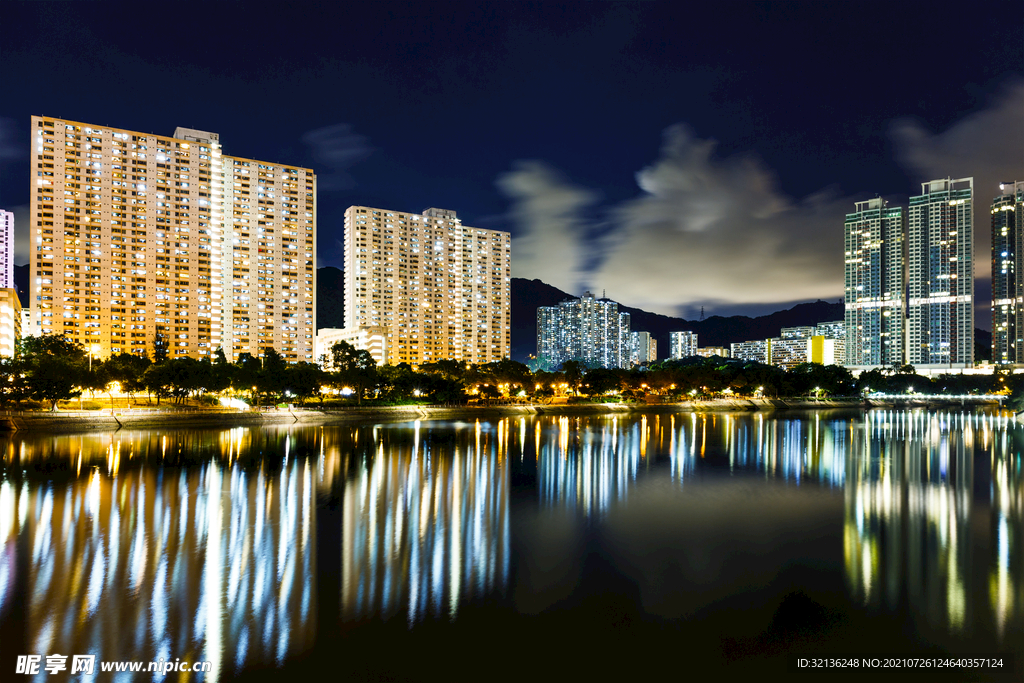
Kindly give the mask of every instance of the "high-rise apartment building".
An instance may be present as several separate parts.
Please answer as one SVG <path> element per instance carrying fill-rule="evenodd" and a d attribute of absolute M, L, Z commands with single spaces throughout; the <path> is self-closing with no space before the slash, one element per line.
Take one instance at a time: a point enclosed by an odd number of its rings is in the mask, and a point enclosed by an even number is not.
<path fill-rule="evenodd" d="M 273 347 L 289 361 L 314 361 L 316 220 L 315 177 L 311 169 L 223 155 L 218 134 L 179 127 L 171 137 L 46 117 L 33 116 L 32 133 L 37 159 L 32 181 L 31 315 L 41 334 L 60 333 L 103 355 L 123 353 L 173 357 L 207 357 L 220 346 L 230 360 L 245 352 L 256 356 Z"/>
<path fill-rule="evenodd" d="M 416 364 L 448 359 L 479 363 L 497 361 L 510 356 L 511 290 L 511 233 L 464 226 L 454 211 L 430 207 L 421 214 L 353 205 L 345 213 L 345 329 L 351 331 L 366 327 L 385 328 L 387 362 Z"/>
<path fill-rule="evenodd" d="M 15 232 L 14 213 L 0 209 L 0 288 L 14 288 L 14 264 Z"/>
<path fill-rule="evenodd" d="M 686 358 L 697 355 L 698 343 L 698 334 L 691 331 L 680 331 L 676 332 L 669 332 L 669 358 L 674 359 L 679 359 Z"/>
<path fill-rule="evenodd" d="M 632 365 L 644 365 L 657 360 L 657 342 L 649 332 L 643 331 L 632 331 L 630 334 L 630 361 Z"/>
<path fill-rule="evenodd" d="M 618 368 L 627 368 L 631 366 L 632 342 L 630 331 L 630 314 L 618 311 L 618 303 L 605 298 L 596 298 L 591 292 L 585 292 L 582 297 L 569 299 L 553 307 L 541 307 L 537 308 L 538 330 L 538 358 L 549 367 L 557 367 L 567 360 L 579 360 L 591 367 Z"/>
<path fill-rule="evenodd" d="M 993 199 L 991 207 L 992 263 L 992 362 L 998 364 L 1024 364 L 1024 262 L 1024 181 L 1000 184 L 1001 194 Z"/>
<path fill-rule="evenodd" d="M 845 364 L 851 366 L 890 366 L 904 363 L 905 271 L 905 239 L 906 210 L 902 207 L 888 207 L 884 199 L 877 198 L 855 203 L 855 212 L 845 216 Z"/>
<path fill-rule="evenodd" d="M 908 213 L 908 287 L 907 362 L 916 367 L 939 369 L 971 368 L 974 361 L 973 266 L 973 178 L 950 179 L 946 178 L 923 183 L 921 195 L 911 197 Z M 847 349 L 851 348 L 850 330 L 848 325 Z"/>

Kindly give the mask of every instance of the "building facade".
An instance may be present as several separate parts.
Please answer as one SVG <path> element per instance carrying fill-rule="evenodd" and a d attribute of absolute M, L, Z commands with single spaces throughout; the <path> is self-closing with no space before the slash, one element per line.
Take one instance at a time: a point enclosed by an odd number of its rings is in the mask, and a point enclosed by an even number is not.
<path fill-rule="evenodd" d="M 317 362 L 325 369 L 330 370 L 334 369 L 332 350 L 335 344 L 342 341 L 351 345 L 355 348 L 368 351 L 378 365 L 387 365 L 387 330 L 383 327 L 361 327 L 353 330 L 345 328 L 322 328 L 317 331 L 315 356 Z"/>
<path fill-rule="evenodd" d="M 907 362 L 916 367 L 940 369 L 973 368 L 974 359 L 973 266 L 973 178 L 946 178 L 923 183 L 921 195 L 911 197 L 908 213 L 908 287 Z"/>
<path fill-rule="evenodd" d="M 421 214 L 353 205 L 345 213 L 345 330 L 382 326 L 386 331 L 386 357 L 388 363 L 425 363 L 448 359 L 477 363 L 494 362 L 510 356 L 511 344 L 511 233 L 464 226 L 455 211 L 431 208 Z"/>
<path fill-rule="evenodd" d="M 701 347 L 696 349 L 694 355 L 707 358 L 716 356 L 724 358 L 728 358 L 731 357 L 731 352 L 729 348 L 723 347 Z"/>
<path fill-rule="evenodd" d="M 1000 194 L 994 198 L 991 205 L 992 269 L 992 361 L 996 364 L 1024 364 L 1024 295 L 1024 189 L 1024 181 L 1000 184 Z"/>
<path fill-rule="evenodd" d="M 14 261 L 15 239 L 15 228 L 14 213 L 0 209 L 0 288 L 14 288 Z"/>
<path fill-rule="evenodd" d="M 631 366 L 632 346 L 629 314 L 618 310 L 618 304 L 606 298 L 595 298 L 591 292 L 585 292 L 581 297 L 566 300 L 553 307 L 538 307 L 537 313 L 538 327 L 538 358 L 544 366 L 556 368 L 568 360 L 579 360 L 591 367 L 618 368 L 627 368 Z"/>
<path fill-rule="evenodd" d="M 669 358 L 674 359 L 680 359 L 698 355 L 698 337 L 697 333 L 690 331 L 679 331 L 677 332 L 669 332 Z"/>
<path fill-rule="evenodd" d="M 31 319 L 41 334 L 62 334 L 86 347 L 100 346 L 100 356 L 129 353 L 154 357 L 208 357 L 220 347 L 231 361 L 243 352 L 259 357 L 267 347 L 276 349 L 288 362 L 314 361 L 316 217 L 316 178 L 310 169 L 223 155 L 218 134 L 179 127 L 171 137 L 47 117 L 32 116 L 32 133 L 37 155 L 32 181 Z"/>
<path fill-rule="evenodd" d="M 906 243 L 904 236 L 906 225 L 906 210 L 902 207 L 889 207 L 882 198 L 855 203 L 855 212 L 845 216 L 845 365 L 871 367 L 904 364 L 905 277 Z"/>
<path fill-rule="evenodd" d="M 657 360 L 657 344 L 656 340 L 649 332 L 643 331 L 632 331 L 630 334 L 630 351 L 631 355 L 630 360 L 632 365 L 644 365 Z"/>
<path fill-rule="evenodd" d="M 18 342 L 22 335 L 22 308 L 15 288 L 0 288 L 0 357 L 14 357 Z"/>

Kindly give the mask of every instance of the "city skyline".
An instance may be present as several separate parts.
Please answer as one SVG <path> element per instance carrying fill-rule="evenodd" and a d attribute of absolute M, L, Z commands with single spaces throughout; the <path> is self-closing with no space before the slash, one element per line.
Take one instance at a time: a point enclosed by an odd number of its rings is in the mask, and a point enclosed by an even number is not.
<path fill-rule="evenodd" d="M 214 43 L 183 37 L 194 49 L 135 39 L 135 24 L 152 14 L 147 10 L 102 17 L 78 5 L 5 5 L 5 24 L 19 28 L 6 36 L 2 70 L 9 88 L 0 109 L 0 205 L 25 216 L 30 202 L 22 173 L 34 148 L 27 125 L 30 114 L 46 114 L 162 133 L 182 124 L 220 132 L 253 158 L 284 159 L 316 171 L 321 181 L 319 264 L 341 265 L 344 209 L 352 205 L 389 206 L 412 212 L 429 205 L 454 206 L 468 224 L 512 233 L 517 277 L 538 277 L 573 294 L 600 287 L 625 305 L 694 319 L 703 304 L 709 314 L 758 314 L 800 301 L 841 297 L 840 225 L 851 204 L 878 194 L 904 205 L 918 182 L 945 176 L 975 178 L 976 197 L 987 205 L 1000 182 L 1020 177 L 1022 74 L 1010 7 L 996 16 L 927 11 L 907 2 L 890 8 L 881 27 L 870 12 L 848 13 L 837 23 L 828 7 L 740 5 L 681 12 L 669 4 L 615 4 L 526 11 L 522 6 L 452 4 L 447 12 L 397 5 L 327 8 L 315 27 L 300 13 L 280 13 L 272 27 L 259 12 L 241 13 L 217 5 L 207 8 L 210 26 L 234 26 Z M 939 72 L 919 69 L 934 44 L 906 34 L 911 23 L 928 36 L 956 35 L 960 56 Z M 254 62 L 245 57 L 243 34 L 277 46 Z M 978 306 L 987 305 L 988 268 L 978 267 Z M 346 31 L 346 41 L 333 40 L 334 26 L 373 26 L 380 31 Z M 850 89 L 865 81 L 874 83 L 873 98 L 850 98 Z M 726 47 L 708 27 L 727 26 L 736 39 Z M 317 44 L 327 46 L 305 61 L 294 56 Z M 987 252 L 988 230 L 976 235 L 979 254 Z M 67 63 L 77 65 L 74 84 L 62 76 Z"/>

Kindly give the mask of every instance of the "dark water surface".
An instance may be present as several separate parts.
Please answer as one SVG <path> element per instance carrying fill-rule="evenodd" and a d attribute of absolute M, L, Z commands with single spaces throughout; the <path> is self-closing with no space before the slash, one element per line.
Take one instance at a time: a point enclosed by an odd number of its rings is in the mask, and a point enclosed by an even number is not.
<path fill-rule="evenodd" d="M 877 411 L 864 413 L 696 414 L 577 417 L 536 416 L 462 422 L 415 422 L 341 427 L 119 432 L 113 434 L 8 436 L 0 446 L 0 680 L 67 680 L 70 674 L 14 675 L 19 654 L 94 654 L 98 661 L 210 661 L 208 674 L 124 675 L 118 680 L 353 679 L 386 680 L 554 680 L 713 677 L 723 680 L 833 680 L 843 672 L 791 670 L 793 654 L 1012 655 L 1001 677 L 977 671 L 898 673 L 901 680 L 1024 680 L 1024 427 L 1005 415 L 965 412 Z"/>

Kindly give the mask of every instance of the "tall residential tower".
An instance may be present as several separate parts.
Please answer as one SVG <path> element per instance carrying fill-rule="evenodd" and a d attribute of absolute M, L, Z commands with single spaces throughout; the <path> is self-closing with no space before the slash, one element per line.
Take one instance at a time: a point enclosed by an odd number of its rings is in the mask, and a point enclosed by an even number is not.
<path fill-rule="evenodd" d="M 100 356 L 123 353 L 175 357 L 208 357 L 220 346 L 230 360 L 245 352 L 257 356 L 272 347 L 291 362 L 313 361 L 315 324 L 316 180 L 311 169 L 223 155 L 218 134 L 179 127 L 171 137 L 47 117 L 33 116 L 32 134 L 37 160 L 32 179 L 31 214 L 31 318 L 42 334 L 61 333 Z"/>
<path fill-rule="evenodd" d="M 591 292 L 586 292 L 579 298 L 570 298 L 552 307 L 537 307 L 538 333 L 538 357 L 547 367 L 556 368 L 567 360 L 579 360 L 591 367 L 618 368 L 631 368 L 632 344 L 629 313 L 619 311 L 617 302 L 604 298 L 596 298 Z"/>
<path fill-rule="evenodd" d="M 905 309 L 904 278 L 905 248 L 904 236 L 906 213 L 903 207 L 888 207 L 884 199 L 876 198 L 855 203 L 855 213 L 847 214 L 845 224 L 845 364 L 851 366 L 888 366 L 904 364 L 903 334 Z"/>
<path fill-rule="evenodd" d="M 973 178 L 946 178 L 923 183 L 921 195 L 911 197 L 908 215 L 908 347 L 907 362 L 916 367 L 938 369 L 972 368 L 974 360 L 973 265 Z"/>
<path fill-rule="evenodd" d="M 1000 184 L 1001 194 L 993 199 L 991 208 L 992 262 L 992 362 L 998 364 L 1024 364 L 1024 262 L 1024 181 Z"/>
<path fill-rule="evenodd" d="M 415 364 L 451 359 L 484 364 L 509 357 L 511 344 L 511 235 L 507 232 L 464 226 L 454 211 L 429 207 L 421 214 L 353 205 L 345 213 L 345 329 L 353 335 L 363 328 L 383 328 L 386 362 Z"/>

